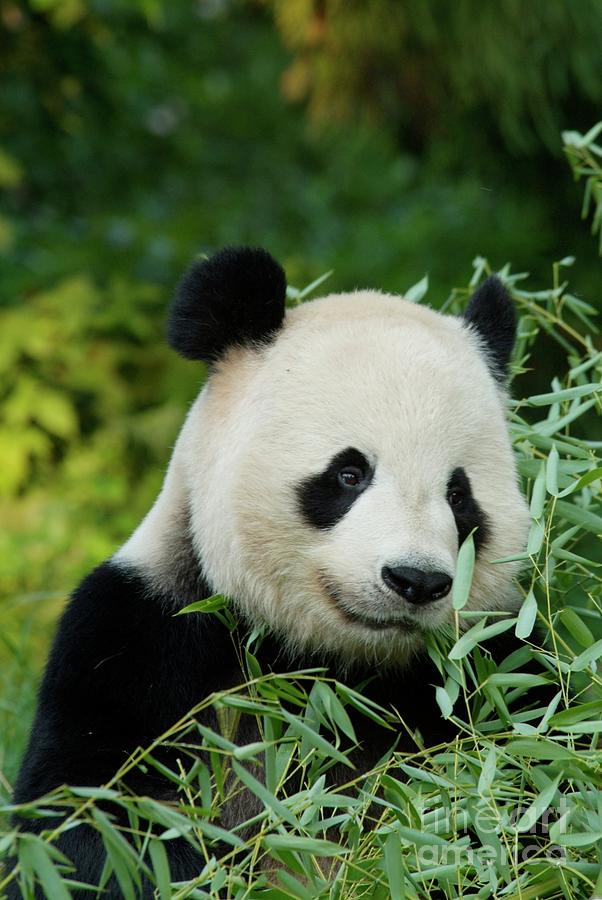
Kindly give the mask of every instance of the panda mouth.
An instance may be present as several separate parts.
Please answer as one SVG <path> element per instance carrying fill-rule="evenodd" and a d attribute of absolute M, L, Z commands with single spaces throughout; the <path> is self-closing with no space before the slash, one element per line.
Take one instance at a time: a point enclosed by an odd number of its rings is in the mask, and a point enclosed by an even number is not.
<path fill-rule="evenodd" d="M 319 579 L 320 585 L 325 595 L 338 612 L 348 622 L 359 625 L 374 631 L 382 631 L 392 629 L 407 631 L 417 631 L 417 623 L 405 617 L 383 618 L 376 618 L 359 613 L 348 606 L 338 586 L 328 579 L 324 574 L 320 572 Z"/>
<path fill-rule="evenodd" d="M 375 631 L 391 629 L 401 629 L 405 631 L 413 631 L 417 630 L 417 624 L 405 618 L 385 619 L 375 619 L 361 615 L 348 609 L 343 604 L 337 603 L 338 609 L 347 621 L 358 624 Z"/>

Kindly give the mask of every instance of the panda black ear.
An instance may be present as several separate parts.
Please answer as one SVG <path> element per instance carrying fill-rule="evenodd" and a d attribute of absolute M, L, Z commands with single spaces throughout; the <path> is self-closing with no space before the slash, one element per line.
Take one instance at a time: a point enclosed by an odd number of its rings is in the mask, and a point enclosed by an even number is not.
<path fill-rule="evenodd" d="M 282 326 L 285 311 L 286 279 L 283 269 L 266 250 L 246 247 L 222 249 L 209 259 L 196 261 L 191 265 L 179 283 L 168 317 L 167 334 L 169 345 L 186 358 L 214 363 L 231 345 L 265 341 Z"/>
<path fill-rule="evenodd" d="M 464 315 L 464 320 L 481 339 L 493 377 L 501 381 L 505 381 L 516 335 L 516 315 L 510 295 L 499 278 L 491 275 L 477 289 L 470 299 Z"/>

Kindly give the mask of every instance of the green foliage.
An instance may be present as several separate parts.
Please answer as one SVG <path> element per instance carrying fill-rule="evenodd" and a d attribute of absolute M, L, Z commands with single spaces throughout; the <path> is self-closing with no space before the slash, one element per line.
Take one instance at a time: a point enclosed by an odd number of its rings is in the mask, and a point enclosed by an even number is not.
<path fill-rule="evenodd" d="M 530 504 L 532 522 L 522 583 L 525 600 L 518 616 L 467 612 L 457 596 L 455 629 L 432 636 L 428 647 L 441 675 L 436 690 L 442 715 L 455 719 L 460 733 L 455 743 L 425 751 L 417 734 L 415 751 L 387 756 L 368 776 L 359 776 L 350 765 L 345 783 L 329 787 L 328 772 L 335 761 L 345 762 L 355 739 L 347 710 L 351 707 L 391 727 L 391 740 L 403 725 L 392 712 L 379 709 L 351 688 L 323 678 L 319 671 L 281 675 L 261 673 L 254 652 L 257 634 L 240 650 L 250 672 L 248 684 L 209 697 L 150 746 L 137 751 L 102 788 L 64 788 L 20 811 L 27 815 L 47 815 L 50 808 L 65 809 L 67 820 L 35 837 L 0 828 L 0 854 L 16 853 L 20 864 L 14 875 L 0 875 L 0 887 L 16 876 L 26 898 L 38 883 L 48 898 L 65 897 L 72 886 L 69 863 L 52 845 L 63 829 L 85 822 L 99 832 L 108 854 L 103 883 L 114 873 L 124 896 L 135 897 L 143 873 L 156 883 L 159 897 L 298 898 L 302 900 L 356 898 L 491 897 L 526 898 L 553 897 L 586 900 L 600 877 L 600 772 L 598 743 L 602 728 L 602 619 L 602 494 L 601 442 L 591 438 L 589 425 L 602 406 L 602 355 L 592 344 L 590 312 L 559 278 L 570 259 L 554 267 L 552 287 L 539 291 L 526 291 L 523 274 L 501 271 L 522 313 L 514 369 L 517 395 L 530 365 L 537 360 L 542 333 L 557 344 L 561 358 L 549 390 L 511 402 L 511 433 Z M 172 782 L 179 799 L 175 805 L 135 796 L 121 788 L 121 779 L 135 766 L 155 767 Z M 196 848 L 207 862 L 192 882 L 172 886 L 165 847 L 179 836 Z M 256 798 L 256 812 L 245 825 L 229 833 L 220 826 L 220 816 L 243 790 Z M 487 651 L 487 640 L 512 627 L 525 639 L 525 646 L 495 668 Z M 479 256 L 470 285 L 451 293 L 446 308 L 459 312 L 475 284 L 490 268 Z M 187 615 L 218 614 L 233 623 L 227 601 L 217 596 L 188 607 Z M 257 717 L 259 741 L 239 747 L 234 737 L 241 714 Z M 548 679 L 559 686 L 549 705 L 531 708 L 526 691 Z M 217 708 L 219 730 L 198 726 L 193 715 L 211 703 Z M 162 743 L 180 749 L 179 769 L 170 770 L 159 760 Z M 460 564 L 468 585 L 473 563 L 467 541 Z M 543 650 L 530 642 L 536 621 L 548 637 Z M 540 659 L 542 676 L 522 671 L 532 653 Z M 456 712 L 458 697 L 467 698 L 471 716 L 464 722 Z M 110 809 L 126 814 L 127 826 L 119 826 Z M 215 841 L 226 843 L 226 854 L 216 858 Z M 194 746 L 199 744 L 207 751 L 201 760 Z"/>
<path fill-rule="evenodd" d="M 47 517 L 53 517 L 53 526 L 48 536 L 54 555 L 59 550 L 71 552 L 63 542 L 61 514 L 70 515 L 69 505 L 76 498 L 80 507 L 89 507 L 96 521 L 104 514 L 118 517 L 106 545 L 133 523 L 130 511 L 123 513 L 132 501 L 132 484 L 138 492 L 143 484 L 139 477 L 147 462 L 164 453 L 176 432 L 184 410 L 185 392 L 173 386 L 174 368 L 166 365 L 169 355 L 157 327 L 157 310 L 165 305 L 156 286 L 114 277 L 101 290 L 87 277 L 77 275 L 59 282 L 53 289 L 32 294 L 27 305 L 6 309 L 0 334 L 0 449 L 3 461 L 0 483 L 3 520 L 17 527 L 25 519 L 28 528 L 48 530 Z M 3 573 L 7 592 L 40 585 L 23 577 L 24 548 L 13 544 L 10 528 L 0 538 L 1 549 L 7 563 Z M 60 480 L 62 510 L 56 511 L 57 499 L 39 492 L 37 486 L 47 484 L 55 477 Z M 39 548 L 31 547 L 39 566 L 42 561 Z"/>
<path fill-rule="evenodd" d="M 599 233 L 599 251 L 602 256 L 602 147 L 596 141 L 602 133 L 602 121 L 583 135 L 575 131 L 568 131 L 563 133 L 563 142 L 576 179 L 585 178 L 585 188 L 582 212 L 584 220 L 592 212 L 592 234 Z"/>
<path fill-rule="evenodd" d="M 523 3 L 519 0 L 501 0 L 493 5 L 472 1 L 451 4 L 437 0 L 374 0 L 349 5 L 333 0 L 316 3 L 309 0 L 268 0 L 280 33 L 295 56 L 285 76 L 285 89 L 291 98 L 308 100 L 310 112 L 319 120 L 346 119 L 362 114 L 421 140 L 442 137 L 453 122 L 473 123 L 489 131 L 493 125 L 508 148 L 521 151 L 538 149 L 543 140 L 553 149 L 576 91 L 593 111 L 602 99 L 602 14 L 597 0 L 585 0 L 577 6 L 568 0 Z M 456 130 L 454 137 L 466 146 L 466 139 Z"/>
<path fill-rule="evenodd" d="M 160 285 L 169 292 L 185 265 L 198 252 L 233 243 L 262 243 L 284 262 L 293 283 L 305 284 L 332 266 L 334 290 L 367 283 L 398 291 L 428 271 L 436 293 L 463 277 L 462 266 L 477 245 L 488 257 L 528 265 L 543 279 L 548 259 L 569 251 L 581 260 L 576 283 L 582 291 L 596 281 L 587 264 L 588 244 L 572 226 L 570 180 L 541 148 L 533 166 L 522 160 L 508 179 L 508 156 L 492 116 L 465 117 L 461 92 L 452 105 L 447 75 L 430 76 L 438 92 L 445 88 L 445 127 L 424 144 L 398 130 L 398 105 L 379 127 L 307 129 L 302 109 L 286 104 L 279 89 L 288 59 L 266 17 L 251 2 L 206 3 L 193 7 L 181 4 L 60 1 L 36 7 L 4 1 L 8 11 L 0 18 L 3 100 L 0 124 L 0 216 L 1 306 L 13 304 L 80 272 L 101 288 L 112 274 Z M 470 53 L 458 52 L 447 62 L 452 72 L 467 65 L 512 117 L 511 95 L 500 78 L 514 78 L 520 90 L 530 90 L 522 44 L 496 38 L 497 5 L 479 4 L 477 18 L 466 12 L 473 4 L 454 5 L 459 17 L 480 20 L 489 40 L 470 39 Z M 587 33 L 585 43 L 567 40 L 565 3 L 541 4 L 541 12 L 503 13 L 515 23 L 536 22 L 540 41 L 554 47 L 559 32 L 563 43 L 553 54 L 553 71 L 559 85 L 572 84 L 579 100 L 570 120 L 578 127 L 587 112 L 587 97 L 602 81 L 583 74 L 578 83 L 560 71 L 588 71 L 588 45 L 598 32 L 586 15 L 587 1 L 574 27 Z M 482 78 L 492 56 L 491 41 L 508 62 L 498 78 Z M 356 5 L 337 17 L 342 43 L 363 6 Z M 357 26 L 364 42 L 375 29 L 384 41 L 391 32 L 376 13 L 385 0 L 378 1 L 371 31 Z M 425 13 L 408 16 L 408 42 L 417 42 Z M 451 6 L 442 5 L 438 35 L 446 47 Z M 375 107 L 379 79 L 365 83 L 361 97 Z M 517 111 L 513 127 L 528 140 L 529 126 Z M 59 9 L 65 17 L 77 5 L 78 15 L 57 25 Z M 539 83 L 541 69 L 534 65 L 529 73 Z M 536 111 L 543 107 L 534 99 L 527 104 Z M 433 68 L 430 48 L 425 63 Z"/>

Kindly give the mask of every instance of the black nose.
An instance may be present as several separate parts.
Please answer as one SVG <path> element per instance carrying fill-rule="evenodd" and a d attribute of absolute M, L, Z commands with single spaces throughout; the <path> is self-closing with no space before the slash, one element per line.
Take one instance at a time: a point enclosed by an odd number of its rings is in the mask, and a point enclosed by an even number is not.
<path fill-rule="evenodd" d="M 452 585 L 452 578 L 442 572 L 425 571 L 410 567 L 402 566 L 395 567 L 385 566 L 382 570 L 382 577 L 386 585 L 412 604 L 424 604 L 442 598 L 448 594 Z"/>

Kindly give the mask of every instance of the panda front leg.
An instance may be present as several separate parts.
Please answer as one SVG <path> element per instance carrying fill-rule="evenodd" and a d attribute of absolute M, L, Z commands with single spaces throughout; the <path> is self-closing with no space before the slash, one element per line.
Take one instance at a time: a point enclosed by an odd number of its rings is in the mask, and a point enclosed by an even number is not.
<path fill-rule="evenodd" d="M 231 635 L 221 623 L 209 616 L 176 616 L 168 596 L 153 589 L 153 581 L 148 572 L 135 568 L 122 558 L 103 563 L 84 580 L 67 605 L 52 648 L 39 693 L 38 709 L 14 795 L 14 803 L 24 803 L 38 798 L 64 784 L 96 787 L 108 783 L 136 748 L 148 746 L 213 691 L 232 684 L 238 668 Z M 62 834 L 56 846 L 76 865 L 75 879 L 97 885 L 106 859 L 100 837 L 91 826 L 81 825 Z M 135 768 L 123 780 L 130 791 L 163 800 L 174 795 L 173 787 L 150 766 L 147 773 Z M 204 864 L 188 844 L 183 841 L 167 843 L 173 880 L 191 879 Z M 19 819 L 16 824 L 23 830 L 39 832 L 54 825 L 47 819 Z M 215 726 L 213 710 L 206 711 L 205 723 Z M 116 884 L 110 895 L 120 896 Z M 151 884 L 146 885 L 148 896 L 152 895 Z"/>

